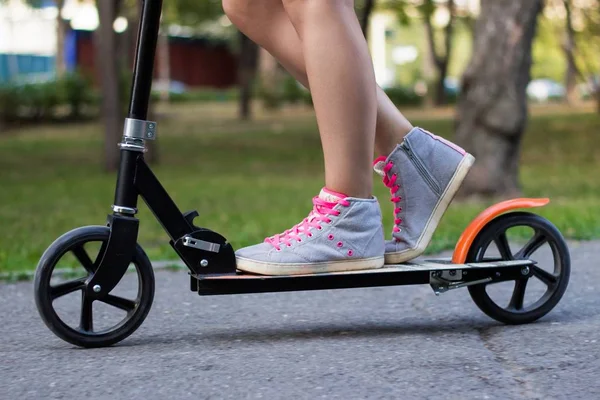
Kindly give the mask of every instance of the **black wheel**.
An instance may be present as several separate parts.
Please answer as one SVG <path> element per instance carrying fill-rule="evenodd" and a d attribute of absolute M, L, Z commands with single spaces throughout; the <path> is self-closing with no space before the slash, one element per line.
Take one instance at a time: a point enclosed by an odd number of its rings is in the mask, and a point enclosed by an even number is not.
<path fill-rule="evenodd" d="M 109 238 L 110 228 L 103 226 L 88 226 L 75 229 L 59 237 L 44 253 L 37 267 L 34 284 L 36 306 L 44 322 L 52 332 L 65 341 L 75 345 L 88 348 L 110 346 L 128 337 L 141 325 L 151 308 L 154 296 L 155 284 L 154 275 L 151 263 L 142 248 L 137 244 L 130 266 L 137 274 L 137 280 L 133 274 L 127 274 L 117 286 L 106 296 L 93 299 L 86 295 L 86 281 L 95 273 Z M 70 258 L 69 278 L 64 278 L 58 283 L 52 282 L 59 263 Z M 130 293 L 125 296 L 117 292 L 125 279 L 131 277 L 133 281 L 124 289 Z M 67 310 L 64 315 L 59 312 L 59 305 L 65 305 Z M 74 264 L 78 264 L 79 274 L 72 268 Z"/>
<path fill-rule="evenodd" d="M 474 302 L 485 314 L 498 321 L 508 324 L 521 324 L 533 322 L 550 312 L 559 302 L 566 290 L 570 275 L 570 254 L 564 238 L 555 226 L 543 217 L 527 212 L 513 212 L 498 217 L 490 222 L 476 237 L 468 253 L 467 262 L 474 262 L 498 260 L 515 260 L 526 259 L 540 262 L 531 267 L 528 274 L 517 280 L 503 283 L 474 285 L 469 287 L 469 292 Z M 517 233 L 518 238 L 528 237 L 528 241 L 515 252 L 510 247 L 518 248 L 514 244 L 512 233 Z M 493 299 L 498 294 L 507 294 L 511 293 L 503 307 L 498 299 Z M 526 297 L 526 291 L 537 292 Z M 498 285 L 510 285 L 502 290 Z M 495 286 L 497 293 L 492 293 Z"/>

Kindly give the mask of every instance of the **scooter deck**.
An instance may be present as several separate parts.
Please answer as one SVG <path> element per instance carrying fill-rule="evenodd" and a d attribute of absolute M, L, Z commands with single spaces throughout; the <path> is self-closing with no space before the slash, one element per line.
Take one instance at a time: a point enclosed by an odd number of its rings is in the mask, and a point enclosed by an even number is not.
<path fill-rule="evenodd" d="M 430 284 L 436 294 L 452 289 L 480 283 L 490 283 L 517 279 L 529 273 L 529 267 L 535 263 L 529 260 L 501 261 L 492 261 L 476 263 L 454 264 L 448 259 L 437 259 L 418 262 L 411 262 L 395 265 L 387 265 L 380 269 L 301 275 L 267 276 L 242 273 L 218 275 L 191 275 L 191 290 L 197 292 L 200 296 L 252 293 L 302 291 L 367 287 L 375 287 L 422 284 Z"/>

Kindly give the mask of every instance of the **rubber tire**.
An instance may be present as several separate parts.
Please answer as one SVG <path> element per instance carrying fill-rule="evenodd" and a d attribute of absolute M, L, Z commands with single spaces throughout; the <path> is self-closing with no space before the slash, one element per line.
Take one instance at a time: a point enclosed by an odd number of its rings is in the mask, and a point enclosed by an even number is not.
<path fill-rule="evenodd" d="M 63 322 L 54 310 L 50 296 L 50 281 L 54 268 L 62 257 L 74 246 L 93 241 L 108 241 L 110 228 L 103 226 L 88 226 L 78 228 L 66 233 L 57 239 L 44 253 L 38 264 L 35 275 L 34 288 L 35 302 L 39 313 L 46 326 L 57 336 L 67 342 L 80 347 L 88 348 L 107 347 L 122 341 L 136 331 L 143 322 L 150 311 L 153 302 L 155 289 L 155 281 L 154 272 L 150 261 L 141 246 L 137 245 L 134 254 L 132 262 L 136 267 L 141 290 L 140 302 L 132 314 L 121 323 L 113 330 L 99 334 L 86 334 L 70 327 Z"/>
<path fill-rule="evenodd" d="M 527 212 L 512 212 L 498 217 L 486 225 L 478 235 L 474 241 L 467 256 L 467 262 L 476 262 L 481 261 L 477 256 L 478 250 L 487 243 L 489 244 L 497 232 L 518 226 L 529 226 L 540 229 L 550 238 L 549 242 L 553 242 L 556 247 L 550 246 L 556 263 L 557 256 L 562 265 L 557 288 L 547 301 L 537 308 L 526 313 L 515 313 L 504 309 L 499 306 L 490 298 L 485 289 L 485 284 L 470 286 L 468 289 L 471 297 L 480 310 L 490 317 L 500 322 L 511 325 L 524 324 L 534 322 L 548 313 L 556 306 L 563 296 L 569 283 L 570 271 L 570 253 L 565 240 L 559 230 L 548 220 L 538 215 Z"/>

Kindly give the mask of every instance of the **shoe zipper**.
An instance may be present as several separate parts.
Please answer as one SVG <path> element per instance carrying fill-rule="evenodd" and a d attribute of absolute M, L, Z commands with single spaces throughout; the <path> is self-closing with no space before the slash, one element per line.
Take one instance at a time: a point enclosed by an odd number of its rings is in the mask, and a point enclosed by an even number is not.
<path fill-rule="evenodd" d="M 403 141 L 401 145 L 402 150 L 405 152 L 421 176 L 431 189 L 437 196 L 441 196 L 441 190 L 439 186 L 435 180 L 427 170 L 420 159 L 413 151 L 407 141 Z"/>

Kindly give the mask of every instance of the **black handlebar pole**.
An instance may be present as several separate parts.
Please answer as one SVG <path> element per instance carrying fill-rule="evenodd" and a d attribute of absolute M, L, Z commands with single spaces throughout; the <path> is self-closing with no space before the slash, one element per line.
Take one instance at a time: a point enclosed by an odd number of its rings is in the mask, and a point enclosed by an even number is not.
<path fill-rule="evenodd" d="M 143 120 L 147 119 L 153 76 L 156 49 L 159 31 L 163 0 L 142 0 L 142 14 L 138 34 L 134 69 L 128 118 Z"/>
<path fill-rule="evenodd" d="M 153 77 L 155 57 L 163 0 L 140 0 L 142 4 L 141 18 L 138 32 L 134 67 L 128 118 L 138 120 L 147 121 L 148 111 Z M 124 212 L 132 215 L 132 210 L 136 212 L 138 194 L 135 187 L 136 160 L 144 155 L 138 150 L 122 147 L 115 194 L 115 204 L 126 211 L 115 210 L 116 213 Z"/>

